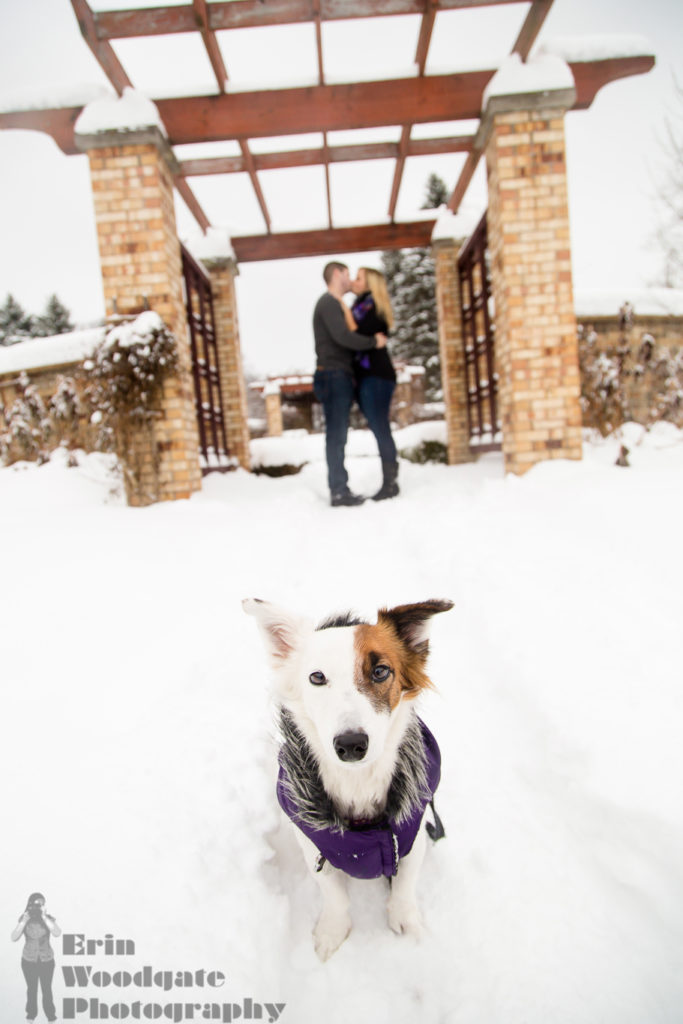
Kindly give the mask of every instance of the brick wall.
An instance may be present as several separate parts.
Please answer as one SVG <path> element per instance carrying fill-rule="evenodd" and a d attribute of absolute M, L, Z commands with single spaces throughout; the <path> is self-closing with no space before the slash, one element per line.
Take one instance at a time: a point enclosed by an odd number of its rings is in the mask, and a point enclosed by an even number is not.
<path fill-rule="evenodd" d="M 499 375 L 499 397 L 506 471 L 522 474 L 536 462 L 550 458 L 581 458 L 581 417 L 576 322 L 573 304 L 563 116 L 561 110 L 541 109 L 495 113 L 490 119 L 486 149 L 489 201 L 488 224 L 492 287 L 495 302 L 497 367 Z"/>
<path fill-rule="evenodd" d="M 441 368 L 447 425 L 449 463 L 454 464 L 470 461 L 473 457 L 470 452 L 466 394 L 466 385 L 460 301 L 460 290 L 457 263 L 458 243 L 450 240 L 440 240 L 433 243 L 432 250 L 435 266 L 436 299 L 437 303 Z"/>
<path fill-rule="evenodd" d="M 135 142 L 134 137 L 124 141 L 117 132 L 117 145 L 106 145 L 106 135 L 88 152 L 107 315 L 138 312 L 147 306 L 157 312 L 175 335 L 179 351 L 178 373 L 165 383 L 162 400 L 162 416 L 151 434 L 141 442 L 135 458 L 140 471 L 136 481 L 128 484 L 128 499 L 131 504 L 147 504 L 152 501 L 187 497 L 201 487 L 197 429 L 186 318 L 183 299 L 180 252 L 173 201 L 173 184 L 168 154 L 159 135 L 159 142 Z"/>
<path fill-rule="evenodd" d="M 238 318 L 234 279 L 236 271 L 234 260 L 204 261 L 211 279 L 218 362 L 228 447 L 230 455 L 234 455 L 245 470 L 250 468 L 249 434 L 247 419 L 247 399 L 240 343 Z"/>

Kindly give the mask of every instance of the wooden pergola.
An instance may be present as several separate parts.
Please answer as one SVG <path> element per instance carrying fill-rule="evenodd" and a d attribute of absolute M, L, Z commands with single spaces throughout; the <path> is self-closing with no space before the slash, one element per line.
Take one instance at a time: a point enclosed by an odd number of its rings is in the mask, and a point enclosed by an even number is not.
<path fill-rule="evenodd" d="M 119 96 L 133 84 L 111 44 L 114 40 L 182 33 L 200 33 L 216 79 L 217 94 L 155 100 L 172 147 L 190 143 L 236 140 L 240 156 L 178 160 L 173 182 L 203 231 L 211 225 L 188 180 L 196 176 L 248 173 L 266 227 L 263 234 L 233 237 L 232 242 L 238 261 L 245 261 L 428 245 L 435 220 L 396 221 L 396 208 L 406 160 L 413 156 L 466 153 L 466 159 L 447 204 L 456 213 L 481 157 L 476 133 L 421 139 L 410 138 L 413 125 L 480 118 L 483 92 L 496 69 L 440 75 L 424 73 L 437 14 L 441 11 L 516 3 L 520 0 L 252 0 L 195 0 L 183 6 L 94 12 L 86 0 L 71 0 L 82 35 Z M 415 57 L 415 76 L 397 80 L 326 84 L 321 27 L 325 21 L 417 15 L 421 18 Z M 216 32 L 286 24 L 313 23 L 317 45 L 318 84 L 310 87 L 272 89 L 233 93 L 225 90 L 229 76 Z M 259 171 L 310 166 L 324 167 L 328 224 L 324 230 L 273 233 L 270 213 L 259 180 Z M 352 227 L 335 227 L 332 218 L 330 166 L 341 162 L 393 159 L 394 169 L 385 223 Z M 576 87 L 575 110 L 589 107 L 600 88 L 616 79 L 649 71 L 655 60 L 650 56 L 635 56 L 570 64 Z M 35 129 L 50 134 L 66 154 L 79 152 L 73 132 L 81 107 L 0 113 L 0 129 Z M 525 61 L 552 6 L 552 0 L 532 0 L 511 50 Z M 400 141 L 347 145 L 329 145 L 328 131 L 400 126 Z M 322 132 L 321 147 L 253 154 L 250 139 Z"/>

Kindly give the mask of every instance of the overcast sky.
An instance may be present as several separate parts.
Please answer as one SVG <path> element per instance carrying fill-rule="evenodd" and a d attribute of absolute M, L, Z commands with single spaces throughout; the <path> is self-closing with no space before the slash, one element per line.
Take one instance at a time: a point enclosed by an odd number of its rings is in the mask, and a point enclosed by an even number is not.
<path fill-rule="evenodd" d="M 658 61 L 653 72 L 611 84 L 600 92 L 590 111 L 569 113 L 566 120 L 574 282 L 576 292 L 613 289 L 625 299 L 638 288 L 661 281 L 661 262 L 653 238 L 657 217 L 656 188 L 665 167 L 666 119 L 681 118 L 675 97 L 674 73 L 683 81 L 683 2 L 670 0 L 556 0 L 536 45 L 550 42 L 553 37 L 637 34 L 647 38 Z M 50 137 L 34 132 L 3 131 L 0 140 L 0 302 L 10 291 L 30 313 L 40 313 L 50 293 L 57 292 L 79 323 L 98 319 L 104 311 L 87 156 L 64 156 Z M 91 85 L 109 84 L 79 32 L 69 0 L 0 0 L 0 104 L 4 110 L 31 103 L 62 105 Z M 311 309 L 322 287 L 323 258 L 241 265 L 237 286 L 242 344 L 246 367 L 261 374 L 312 369 Z M 417 16 L 325 24 L 324 55 L 327 81 L 409 75 L 420 23 Z M 314 82 L 317 71 L 313 28 L 308 25 L 223 33 L 219 37 L 232 88 L 261 88 L 277 83 Z M 496 66 L 511 48 L 529 4 L 520 4 L 438 14 L 426 73 Z M 215 82 L 198 33 L 113 43 L 134 85 L 152 97 L 215 92 Z M 385 221 L 394 169 L 390 160 L 332 167 L 334 226 Z M 275 231 L 325 226 L 326 210 L 322 168 L 260 173 Z M 247 175 L 192 179 L 191 185 L 211 220 L 236 234 L 261 232 L 264 224 Z M 407 160 L 397 211 L 398 219 L 409 219 L 421 205 L 427 176 L 436 170 L 451 188 L 457 179 L 464 155 Z M 476 214 L 486 208 L 486 187 L 482 162 L 464 203 Z M 399 128 L 369 133 L 329 133 L 329 142 L 398 139 Z M 237 154 L 236 143 L 177 149 L 179 156 Z M 177 200 L 178 229 L 184 239 L 198 229 L 181 200 Z M 378 263 L 377 253 L 342 257 L 352 265 Z M 97 0 L 94 9 L 136 6 L 131 0 Z M 268 139 L 253 143 L 253 151 L 290 147 L 291 139 L 284 145 Z M 320 136 L 301 136 L 296 146 L 320 145 Z M 450 124 L 444 133 L 458 133 L 473 126 Z M 419 129 L 423 137 L 439 133 L 432 127 Z"/>

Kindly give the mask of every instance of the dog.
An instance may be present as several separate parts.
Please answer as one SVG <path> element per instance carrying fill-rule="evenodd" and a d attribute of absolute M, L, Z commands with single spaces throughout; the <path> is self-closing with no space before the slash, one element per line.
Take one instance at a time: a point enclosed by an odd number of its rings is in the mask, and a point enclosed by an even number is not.
<path fill-rule="evenodd" d="M 339 947 L 352 929 L 345 876 L 361 878 L 389 877 L 391 885 L 387 920 L 392 930 L 419 938 L 423 929 L 414 891 L 426 848 L 426 832 L 436 840 L 444 833 L 432 803 L 440 775 L 440 757 L 437 742 L 413 709 L 416 697 L 432 684 L 425 671 L 429 648 L 428 633 L 430 617 L 454 607 L 449 600 L 432 600 L 379 610 L 375 625 L 347 614 L 329 618 L 318 625 L 260 599 L 245 599 L 243 609 L 257 619 L 269 655 L 280 709 L 281 742 L 277 794 L 282 810 L 292 822 L 308 868 L 320 887 L 324 905 L 313 933 L 316 953 L 325 962 Z M 435 815 L 436 827 L 423 819 L 429 802 Z"/>

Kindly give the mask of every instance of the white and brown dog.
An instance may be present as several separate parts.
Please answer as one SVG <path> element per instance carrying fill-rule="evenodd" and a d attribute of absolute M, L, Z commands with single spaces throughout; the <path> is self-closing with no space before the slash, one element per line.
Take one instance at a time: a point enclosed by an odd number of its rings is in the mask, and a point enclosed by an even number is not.
<path fill-rule="evenodd" d="M 343 942 L 351 928 L 345 875 L 361 878 L 388 877 L 393 882 L 388 907 L 390 928 L 419 937 L 422 927 L 414 889 L 425 850 L 425 830 L 435 839 L 444 832 L 424 822 L 424 812 L 439 782 L 440 760 L 437 742 L 413 709 L 416 696 L 432 685 L 425 672 L 428 649 L 428 621 L 434 614 L 451 609 L 452 601 L 434 600 L 379 611 L 376 625 L 346 615 L 328 619 L 316 628 L 310 621 L 254 598 L 243 601 L 244 610 L 258 619 L 269 652 L 279 704 L 282 739 L 277 794 L 283 810 L 294 824 L 307 866 L 319 882 L 324 904 L 314 932 L 316 953 L 325 961 Z"/>

